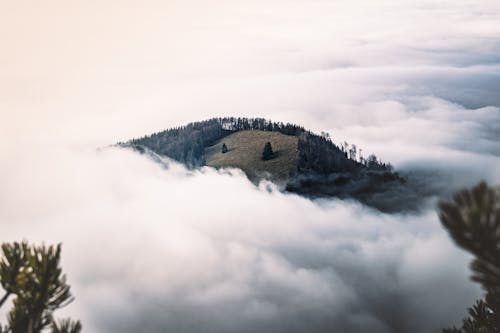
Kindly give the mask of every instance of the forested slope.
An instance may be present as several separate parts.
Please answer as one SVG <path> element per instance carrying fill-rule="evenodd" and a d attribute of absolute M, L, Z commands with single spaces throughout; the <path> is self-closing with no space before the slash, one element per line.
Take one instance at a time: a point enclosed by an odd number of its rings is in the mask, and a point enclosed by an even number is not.
<path fill-rule="evenodd" d="M 374 169 L 384 169 L 389 170 L 390 166 L 381 163 L 372 155 L 367 159 L 357 155 L 355 146 L 343 145 L 339 147 L 332 141 L 328 135 L 318 135 L 306 130 L 300 126 L 292 124 L 279 122 L 273 122 L 260 118 L 234 118 L 215 118 L 203 121 L 190 123 L 184 126 L 166 130 L 129 141 L 120 145 L 133 147 L 139 149 L 146 148 L 160 155 L 167 156 L 185 164 L 189 167 L 196 167 L 206 165 L 205 149 L 229 134 L 245 130 L 256 130 L 274 132 L 297 137 L 298 143 L 299 157 L 297 161 L 299 173 L 316 173 L 325 174 L 342 171 L 350 171 L 364 167 Z"/>
<path fill-rule="evenodd" d="M 214 167 L 236 167 L 242 169 L 252 181 L 257 182 L 261 179 L 266 178 L 276 181 L 285 181 L 285 188 L 289 191 L 312 197 L 332 196 L 354 198 L 382 210 L 398 210 L 404 201 L 411 197 L 410 203 L 416 202 L 414 195 L 405 184 L 405 180 L 392 170 L 392 165 L 380 162 L 374 154 L 366 158 L 360 155 L 355 145 L 344 143 L 340 146 L 334 143 L 330 136 L 325 133 L 318 135 L 297 125 L 279 122 L 273 122 L 260 118 L 234 118 L 215 118 L 170 129 L 118 144 L 125 147 L 131 147 L 141 152 L 149 150 L 159 155 L 169 157 L 183 163 L 190 169 L 208 165 Z M 267 142 L 277 149 L 268 161 L 262 158 L 262 150 Z"/>

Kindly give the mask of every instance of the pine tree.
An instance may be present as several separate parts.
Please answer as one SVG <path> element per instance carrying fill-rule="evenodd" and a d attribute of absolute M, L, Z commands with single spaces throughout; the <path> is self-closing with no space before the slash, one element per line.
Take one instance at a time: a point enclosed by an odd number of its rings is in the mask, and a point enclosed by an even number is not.
<path fill-rule="evenodd" d="M 272 158 L 273 156 L 273 152 L 272 147 L 270 142 L 267 142 L 264 147 L 262 156 L 263 160 L 268 160 Z"/>
<path fill-rule="evenodd" d="M 70 287 L 66 282 L 66 277 L 59 266 L 61 251 L 61 245 L 53 246 L 30 246 L 25 242 L 17 243 L 6 243 L 2 245 L 3 257 L 0 262 L 0 283 L 6 292 L 0 303 L 1 307 L 11 295 L 14 295 L 13 306 L 8 315 L 8 325 L 0 330 L 0 332 L 19 333 L 40 333 L 45 329 L 51 327 L 52 332 L 77 333 L 81 331 L 81 325 L 79 321 L 75 322 L 68 320 L 64 321 L 59 326 L 54 322 L 53 312 L 71 302 L 73 298 L 70 292 Z"/>
<path fill-rule="evenodd" d="M 456 194 L 451 201 L 443 201 L 439 203 L 440 218 L 443 225 L 448 231 L 453 240 L 461 247 L 472 253 L 475 257 L 471 265 L 473 273 L 472 279 L 480 283 L 486 292 L 486 298 L 477 302 L 469 311 L 470 318 L 464 319 L 462 329 L 451 329 L 443 330 L 443 333 L 500 333 L 500 190 L 489 187 L 484 181 L 470 190 L 464 190 Z"/>
<path fill-rule="evenodd" d="M 223 153 L 221 154 L 224 154 L 228 152 L 228 149 L 225 143 L 223 143 L 221 152 Z"/>

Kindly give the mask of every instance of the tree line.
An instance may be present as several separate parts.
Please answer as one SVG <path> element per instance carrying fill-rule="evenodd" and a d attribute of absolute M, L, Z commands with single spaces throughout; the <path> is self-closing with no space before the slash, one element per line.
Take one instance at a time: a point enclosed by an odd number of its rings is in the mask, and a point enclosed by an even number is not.
<path fill-rule="evenodd" d="M 317 135 L 301 126 L 293 124 L 280 122 L 274 122 L 261 118 L 247 118 L 225 117 L 190 123 L 184 126 L 169 129 L 123 143 L 119 143 L 119 145 L 132 147 L 140 151 L 146 148 L 160 155 L 167 156 L 183 163 L 189 167 L 193 168 L 205 165 L 205 158 L 204 154 L 205 148 L 210 146 L 222 138 L 234 132 L 245 130 L 256 130 L 276 132 L 286 135 L 296 136 L 299 140 L 298 145 L 299 152 L 298 173 L 316 173 L 325 174 L 335 172 L 354 171 L 358 169 L 365 168 L 392 172 L 392 167 L 388 164 L 383 163 L 374 155 L 370 155 L 368 159 L 364 159 L 354 144 L 349 147 L 347 143 L 339 147 L 332 141 L 330 135 L 324 133 Z"/>

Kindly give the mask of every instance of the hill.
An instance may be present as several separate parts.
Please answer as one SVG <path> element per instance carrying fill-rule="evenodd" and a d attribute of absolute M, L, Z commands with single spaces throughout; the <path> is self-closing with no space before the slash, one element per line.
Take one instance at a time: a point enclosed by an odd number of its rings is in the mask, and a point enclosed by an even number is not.
<path fill-rule="evenodd" d="M 297 125 L 274 122 L 259 118 L 215 118 L 167 130 L 118 144 L 142 152 L 151 151 L 159 155 L 166 156 L 185 164 L 189 168 L 208 166 L 217 168 L 226 167 L 234 167 L 242 169 L 252 181 L 256 183 L 265 178 L 281 184 L 288 191 L 315 198 L 332 197 L 353 198 L 383 211 L 397 211 L 407 209 L 413 209 L 418 206 L 418 196 L 402 177 L 388 164 L 382 163 L 374 154 L 367 157 L 359 156 L 356 146 L 345 143 L 340 146 L 336 145 L 327 134 L 318 135 Z M 262 156 L 264 145 L 269 141 L 274 152 L 269 160 L 264 160 Z M 226 153 L 222 152 L 223 144 L 227 149 Z"/>

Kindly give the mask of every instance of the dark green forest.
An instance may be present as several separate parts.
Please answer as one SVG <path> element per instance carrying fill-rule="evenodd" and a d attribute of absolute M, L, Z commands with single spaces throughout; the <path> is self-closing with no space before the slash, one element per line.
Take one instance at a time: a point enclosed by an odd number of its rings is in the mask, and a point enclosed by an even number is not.
<path fill-rule="evenodd" d="M 250 130 L 270 131 L 298 137 L 298 146 L 299 152 L 297 170 L 299 174 L 308 174 L 312 173 L 325 174 L 347 171 L 355 171 L 363 168 L 377 170 L 392 171 L 392 167 L 388 164 L 382 163 L 375 155 L 371 155 L 366 159 L 359 154 L 356 146 L 345 143 L 339 147 L 333 142 L 328 134 L 317 135 L 300 126 L 288 123 L 274 122 L 261 118 L 241 118 L 230 117 L 226 118 L 214 118 L 203 121 L 190 123 L 184 126 L 172 128 L 123 143 L 118 145 L 132 147 L 139 151 L 150 150 L 159 155 L 167 156 L 180 162 L 191 168 L 199 167 L 205 165 L 205 158 L 204 153 L 205 149 L 224 137 L 237 131 Z"/>

